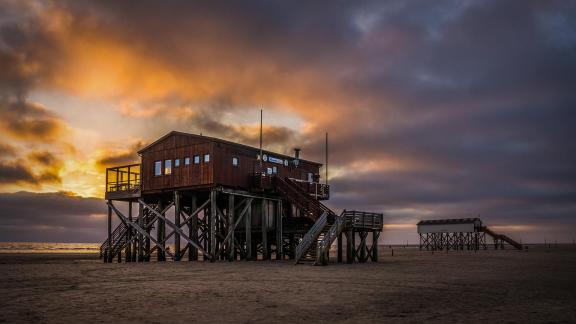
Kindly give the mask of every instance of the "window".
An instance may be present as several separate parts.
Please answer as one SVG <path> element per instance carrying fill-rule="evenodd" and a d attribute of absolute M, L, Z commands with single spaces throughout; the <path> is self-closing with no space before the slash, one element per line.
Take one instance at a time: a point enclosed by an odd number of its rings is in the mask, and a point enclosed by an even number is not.
<path fill-rule="evenodd" d="M 209 154 L 205 154 L 204 157 L 204 162 L 207 163 L 210 161 L 210 156 Z"/>
<path fill-rule="evenodd" d="M 277 168 L 278 167 L 274 166 L 272 168 L 272 173 L 275 174 L 277 173 Z"/>
<path fill-rule="evenodd" d="M 189 157 L 185 157 L 184 162 L 185 165 L 189 165 L 190 163 L 190 158 Z"/>
<path fill-rule="evenodd" d="M 199 164 L 200 162 L 200 156 L 198 155 L 194 155 L 194 164 Z"/>
<path fill-rule="evenodd" d="M 162 161 L 155 161 L 154 166 L 154 175 L 157 176 L 163 175 L 162 174 Z"/>
<path fill-rule="evenodd" d="M 232 165 L 234 166 L 238 166 L 239 162 L 239 159 L 237 157 L 233 157 L 232 160 Z"/>
<path fill-rule="evenodd" d="M 164 165 L 164 174 L 166 175 L 170 175 L 172 172 L 172 160 L 165 160 Z"/>
<path fill-rule="evenodd" d="M 179 167 L 180 165 L 180 159 L 175 159 L 174 161 L 174 165 L 175 167 Z"/>
<path fill-rule="evenodd" d="M 269 168 L 268 166 L 267 170 L 267 174 L 272 174 L 272 168 Z"/>

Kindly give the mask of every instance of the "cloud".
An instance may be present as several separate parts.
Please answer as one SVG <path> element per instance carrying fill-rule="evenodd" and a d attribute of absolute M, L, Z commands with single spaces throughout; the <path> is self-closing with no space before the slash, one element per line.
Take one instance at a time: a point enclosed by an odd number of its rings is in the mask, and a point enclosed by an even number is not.
<path fill-rule="evenodd" d="M 62 181 L 59 173 L 64 163 L 50 152 L 38 152 L 34 151 L 25 159 L 19 158 L 8 160 L 0 160 L 0 184 L 24 184 L 31 185 L 37 188 L 45 184 L 56 184 Z"/>
<path fill-rule="evenodd" d="M 134 137 L 149 142 L 173 129 L 221 137 L 253 145 L 258 143 L 258 125 L 246 121 L 246 113 L 255 106 L 303 120 L 296 128 L 279 123 L 264 127 L 264 138 L 273 150 L 286 151 L 293 145 L 303 146 L 306 159 L 324 161 L 323 132 L 330 133 L 330 169 L 334 207 L 382 210 L 402 224 L 421 218 L 480 214 L 501 226 L 542 223 L 572 224 L 576 207 L 569 202 L 574 199 L 576 149 L 573 144 L 576 97 L 573 90 L 576 85 L 576 32 L 574 4 L 559 1 L 485 2 L 440 1 L 430 2 L 355 1 L 335 4 L 252 1 L 239 4 L 220 0 L 202 4 L 182 1 L 161 2 L 143 1 L 136 6 L 118 1 L 60 2 L 11 1 L 0 4 L 0 92 L 0 131 L 10 141 L 7 148 L 0 148 L 6 179 L 35 179 L 39 173 L 19 167 L 15 161 L 29 156 L 11 150 L 17 140 L 28 145 L 61 139 L 68 126 L 55 111 L 59 107 L 46 107 L 30 100 L 28 94 L 36 90 L 64 92 L 91 101 L 105 101 L 116 107 L 118 116 L 108 112 L 117 133 L 110 134 L 111 125 L 95 126 L 93 131 L 122 139 L 126 147 L 104 143 L 95 152 L 96 168 L 132 162 L 135 157 Z M 33 164 L 43 165 L 41 158 L 30 158 Z M 131 133 L 125 132 L 124 123 L 134 126 Z"/>
<path fill-rule="evenodd" d="M 96 163 L 98 167 L 102 170 L 104 170 L 109 167 L 126 165 L 131 164 L 139 163 L 140 160 L 138 156 L 137 152 L 148 144 L 148 143 L 141 140 L 138 140 L 124 148 L 117 150 L 106 150 L 100 153 L 100 156 Z"/>
<path fill-rule="evenodd" d="M 0 211 L 0 236 L 2 241 L 29 241 L 34 242 L 38 241 L 61 242 L 101 242 L 105 236 L 106 226 L 106 218 L 93 216 L 105 214 L 106 208 L 102 199 L 77 197 L 65 192 L 49 193 L 16 192 L 18 193 L 0 193 L 0 203 L 3 207 Z"/>

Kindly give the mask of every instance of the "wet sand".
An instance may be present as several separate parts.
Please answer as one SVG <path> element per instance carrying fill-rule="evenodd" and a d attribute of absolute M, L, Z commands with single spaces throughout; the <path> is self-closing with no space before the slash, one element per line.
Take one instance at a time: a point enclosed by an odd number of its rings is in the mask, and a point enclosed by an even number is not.
<path fill-rule="evenodd" d="M 432 254 L 409 249 L 396 249 L 393 258 L 389 249 L 381 248 L 381 262 L 351 265 L 331 264 L 327 267 L 295 266 L 290 262 L 197 262 L 130 264 L 102 264 L 97 256 L 84 254 L 0 255 L 0 322 L 154 322 L 206 322 L 259 323 L 282 322 L 451 322 L 455 323 L 472 322 L 524 323 L 531 322 L 576 322 L 576 247 L 531 248 L 527 251 L 495 251 L 438 253 Z"/>

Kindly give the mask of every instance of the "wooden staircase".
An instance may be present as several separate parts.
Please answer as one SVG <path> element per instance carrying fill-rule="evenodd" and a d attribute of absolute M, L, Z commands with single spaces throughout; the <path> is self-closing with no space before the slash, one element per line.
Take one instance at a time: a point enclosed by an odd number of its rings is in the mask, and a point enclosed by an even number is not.
<path fill-rule="evenodd" d="M 128 229 L 122 221 L 114 230 L 111 236 L 112 240 L 112 246 L 108 252 L 108 238 L 103 242 L 100 247 L 100 258 L 102 259 L 105 255 L 112 256 L 116 255 L 125 248 L 128 242 L 127 239 L 127 233 Z M 148 221 L 154 216 L 148 210 L 144 210 L 145 224 L 148 224 Z M 141 216 L 139 216 L 133 221 L 138 222 Z M 132 234 L 133 238 L 136 234 L 135 232 Z"/>
<path fill-rule="evenodd" d="M 498 234 L 493 231 L 487 227 L 485 226 L 480 229 L 480 230 L 485 233 L 491 236 L 495 241 L 495 242 L 502 241 L 507 243 L 519 250 L 523 250 L 523 245 L 518 242 L 503 234 Z"/>
<path fill-rule="evenodd" d="M 307 263 L 320 264 L 322 259 L 321 255 L 325 254 L 326 250 L 342 229 L 343 222 L 339 221 L 339 217 L 334 212 L 303 190 L 289 178 L 274 177 L 274 184 L 277 191 L 281 193 L 283 197 L 303 211 L 305 215 L 315 221 L 314 225 L 305 235 L 296 248 L 296 252 L 295 263 Z M 335 231 L 333 227 L 337 223 L 336 232 L 339 232 L 334 236 Z"/>

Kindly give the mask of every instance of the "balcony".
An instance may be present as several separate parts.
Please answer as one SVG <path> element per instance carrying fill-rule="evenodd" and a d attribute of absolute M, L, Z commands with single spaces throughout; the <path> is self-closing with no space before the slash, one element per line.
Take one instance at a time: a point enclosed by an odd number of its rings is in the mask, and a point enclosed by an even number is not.
<path fill-rule="evenodd" d="M 315 182 L 309 182 L 304 180 L 289 178 L 293 184 L 295 184 L 302 191 L 307 193 L 318 200 L 325 200 L 329 199 L 329 185 L 319 183 Z"/>
<path fill-rule="evenodd" d="M 106 169 L 106 189 L 105 198 L 112 200 L 133 200 L 141 197 L 141 164 L 132 164 L 131 165 L 127 165 L 109 168 Z"/>

